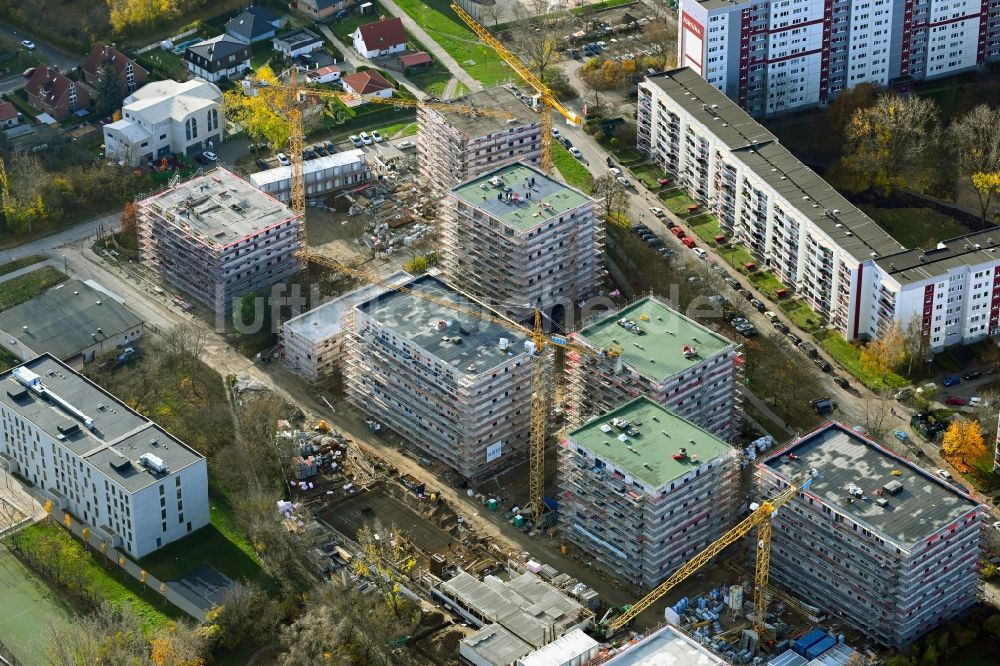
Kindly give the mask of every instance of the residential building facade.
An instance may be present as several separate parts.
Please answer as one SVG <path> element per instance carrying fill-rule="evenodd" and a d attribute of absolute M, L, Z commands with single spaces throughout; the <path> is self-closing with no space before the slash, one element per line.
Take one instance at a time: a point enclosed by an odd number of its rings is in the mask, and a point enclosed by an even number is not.
<path fill-rule="evenodd" d="M 24 88 L 30 104 L 35 108 L 49 115 L 56 120 L 63 120 L 78 111 L 87 109 L 90 102 L 90 95 L 87 88 L 70 79 L 55 68 L 44 65 L 38 65 Z"/>
<path fill-rule="evenodd" d="M 568 433 L 560 443 L 558 485 L 560 512 L 564 536 L 633 584 L 646 588 L 653 588 L 732 527 L 740 499 L 737 451 L 716 437 L 645 397 L 638 397 Z"/>
<path fill-rule="evenodd" d="M 578 302 L 595 293 L 603 277 L 603 222 L 594 211 L 595 201 L 588 196 L 532 166 L 519 162 L 486 173 L 453 187 L 446 200 L 442 233 L 444 273 L 453 284 L 519 317 L 527 316 L 532 308 L 539 308 L 557 321 Z"/>
<path fill-rule="evenodd" d="M 424 183 L 442 193 L 456 185 L 501 167 L 521 161 L 537 166 L 540 162 L 541 146 L 541 125 L 537 114 L 527 107 L 510 91 L 502 87 L 494 87 L 457 98 L 454 104 L 472 108 L 503 109 L 514 115 L 513 119 L 507 120 L 488 115 L 472 115 L 456 112 L 450 113 L 436 108 L 418 107 L 417 116 L 419 130 L 416 139 L 421 177 Z"/>
<path fill-rule="evenodd" d="M 148 71 L 133 60 L 124 55 L 112 46 L 100 44 L 95 44 L 87 58 L 81 66 L 86 82 L 92 86 L 98 86 L 101 78 L 108 67 L 118 78 L 121 89 L 126 95 L 134 92 L 148 81 Z"/>
<path fill-rule="evenodd" d="M 0 129 L 9 129 L 15 127 L 19 124 L 20 118 L 19 112 L 12 102 L 0 102 Z"/>
<path fill-rule="evenodd" d="M 223 34 L 190 46 L 185 50 L 184 59 L 191 76 L 200 78 L 216 83 L 224 79 L 237 79 L 252 67 L 250 61 L 251 56 L 250 45 L 227 34 Z"/>
<path fill-rule="evenodd" d="M 207 464 L 205 458 L 121 401 L 50 355 L 43 355 L 0 374 L 0 381 L 6 389 L 0 394 L 0 465 L 30 481 L 42 495 L 52 500 L 56 512 L 67 511 L 91 528 L 92 535 L 138 559 L 209 524 Z"/>
<path fill-rule="evenodd" d="M 217 318 L 225 317 L 244 294 L 258 291 L 289 278 L 302 268 L 301 248 L 304 244 L 304 217 L 226 169 L 217 167 L 206 173 L 168 187 L 138 202 L 138 239 L 141 260 L 165 280 L 214 312 Z"/>
<path fill-rule="evenodd" d="M 423 292 L 437 301 L 451 301 L 465 308 L 482 309 L 484 316 L 492 316 L 492 311 L 429 274 L 406 283 L 407 292 L 390 290 L 354 307 L 353 335 L 345 377 L 348 398 L 355 406 L 430 456 L 438 459 L 471 483 L 479 483 L 526 459 L 530 426 L 532 355 L 524 337 L 488 320 L 477 318 L 415 295 Z"/>
<path fill-rule="evenodd" d="M 357 149 L 351 149 L 305 161 L 303 171 L 307 198 L 323 196 L 332 192 L 364 183 L 371 177 L 371 171 L 364 151 Z M 286 203 L 290 202 L 291 188 L 291 167 L 278 167 L 251 174 L 249 178 L 250 182 L 264 192 Z"/>
<path fill-rule="evenodd" d="M 899 650 L 976 603 L 980 585 L 979 570 L 986 507 L 925 469 L 869 440 L 845 425 L 830 423 L 756 462 L 755 487 L 760 498 L 772 497 L 785 489 L 793 478 L 812 478 L 811 485 L 774 514 L 770 567 L 770 581 L 842 621 L 879 643 Z"/>
<path fill-rule="evenodd" d="M 330 18 L 339 12 L 346 9 L 355 3 L 349 0 L 291 0 L 289 3 L 290 8 L 314 20 L 318 21 L 325 20 Z"/>
<path fill-rule="evenodd" d="M 216 85 L 200 79 L 192 79 L 181 83 L 170 80 L 157 81 L 147 85 L 126 98 L 122 104 L 122 119 L 104 126 L 105 152 L 107 157 L 125 161 L 133 165 L 158 160 L 170 154 L 193 155 L 220 144 L 224 138 L 224 118 L 222 93 Z"/>
<path fill-rule="evenodd" d="M 868 82 L 884 88 L 898 79 L 922 79 L 940 77 L 977 69 L 1000 58 L 1000 24 L 995 19 L 1000 8 L 1000 0 L 871 0 L 864 2 L 836 0 L 680 0 L 679 11 L 678 65 L 689 67 L 754 115 L 768 115 L 828 102 L 841 91 Z"/>
<path fill-rule="evenodd" d="M 359 26 L 352 35 L 354 49 L 362 56 L 366 58 L 374 58 L 388 56 L 406 50 L 407 36 L 400 18 L 395 17 L 390 19 L 383 19 Z"/>
<path fill-rule="evenodd" d="M 653 295 L 641 299 L 615 312 L 600 316 L 571 335 L 571 341 L 590 353 L 567 352 L 565 365 L 572 408 L 569 413 L 570 423 L 580 425 L 639 396 L 645 396 L 724 440 L 730 440 L 739 434 L 739 387 L 742 383 L 742 358 L 738 345 L 676 311 Z"/>

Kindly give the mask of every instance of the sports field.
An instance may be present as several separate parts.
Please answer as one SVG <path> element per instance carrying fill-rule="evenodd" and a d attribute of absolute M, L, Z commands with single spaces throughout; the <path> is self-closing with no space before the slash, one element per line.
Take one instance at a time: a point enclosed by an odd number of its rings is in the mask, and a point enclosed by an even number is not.
<path fill-rule="evenodd" d="M 62 597 L 55 593 L 29 569 L 14 557 L 5 546 L 0 545 L 0 608 L 0 639 L 14 654 L 19 661 L 26 666 L 44 666 L 47 662 L 43 655 L 43 649 L 50 635 L 50 627 L 68 624 L 74 614 L 74 610 Z"/>

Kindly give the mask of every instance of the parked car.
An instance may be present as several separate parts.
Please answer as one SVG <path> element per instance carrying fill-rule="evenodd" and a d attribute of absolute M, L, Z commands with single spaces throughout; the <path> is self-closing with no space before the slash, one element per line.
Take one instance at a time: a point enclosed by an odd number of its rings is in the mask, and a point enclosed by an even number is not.
<path fill-rule="evenodd" d="M 773 311 L 767 310 L 763 313 L 765 317 L 765 318 L 772 322 L 777 320 L 777 315 Z"/>
<path fill-rule="evenodd" d="M 693 253 L 701 259 L 707 259 L 707 253 L 704 249 L 697 247 L 693 247 L 695 248 L 691 248 Z"/>
<path fill-rule="evenodd" d="M 735 290 L 740 289 L 740 283 L 734 278 L 728 276 L 724 278 L 725 283 Z"/>
<path fill-rule="evenodd" d="M 947 480 L 952 480 L 952 475 L 947 470 L 941 469 L 937 469 L 936 474 L 940 477 Z"/>
<path fill-rule="evenodd" d="M 973 370 L 963 374 L 962 378 L 968 381 L 974 380 L 978 378 L 982 375 L 982 371 L 978 370 Z"/>
<path fill-rule="evenodd" d="M 656 218 L 665 218 L 665 213 L 663 209 L 658 207 L 651 207 L 650 210 Z"/>
<path fill-rule="evenodd" d="M 631 182 L 627 178 L 623 176 L 618 176 L 616 180 L 625 188 L 631 188 L 632 186 Z"/>
<path fill-rule="evenodd" d="M 913 389 L 908 387 L 898 390 L 894 397 L 898 401 L 903 401 L 907 400 L 911 398 L 913 394 Z"/>
<path fill-rule="evenodd" d="M 608 167 L 614 167 L 615 163 L 613 159 L 609 156 L 607 157 L 606 158 L 606 163 Z"/>
<path fill-rule="evenodd" d="M 573 145 L 571 141 L 568 137 L 564 136 L 559 139 L 559 140 L 563 145 L 564 147 L 568 149 L 573 147 Z"/>
<path fill-rule="evenodd" d="M 335 145 L 332 141 L 326 140 L 323 144 L 328 153 L 332 155 L 337 152 Z"/>
<path fill-rule="evenodd" d="M 760 312 L 765 312 L 766 308 L 765 304 L 761 301 L 755 298 L 751 298 L 750 301 L 751 306 L 752 306 Z"/>
<path fill-rule="evenodd" d="M 964 397 L 960 396 L 953 395 L 949 395 L 944 399 L 944 404 L 948 405 L 959 406 L 964 406 L 968 404 L 968 399 Z"/>
<path fill-rule="evenodd" d="M 35 67 L 31 67 L 23 71 L 22 76 L 26 79 L 30 79 L 34 74 L 36 68 Z"/>
<path fill-rule="evenodd" d="M 375 143 L 380 143 L 383 141 L 383 137 L 379 131 L 374 130 L 370 133 L 372 138 Z"/>
<path fill-rule="evenodd" d="M 210 151 L 206 151 L 201 154 L 209 161 L 213 162 L 218 160 L 218 156 L 214 152 Z"/>
<path fill-rule="evenodd" d="M 790 330 L 787 326 L 779 321 L 775 320 L 772 324 L 776 330 L 783 334 L 788 334 Z"/>
<path fill-rule="evenodd" d="M 664 247 L 664 242 L 659 238 L 654 235 L 654 236 L 644 239 L 644 241 L 649 247 L 654 248 Z"/>
<path fill-rule="evenodd" d="M 258 158 L 254 161 L 257 167 L 262 170 L 266 170 L 270 168 L 267 162 L 262 159 Z"/>
<path fill-rule="evenodd" d="M 850 385 L 849 381 L 845 378 L 839 375 L 832 378 L 835 384 L 844 389 L 849 389 Z"/>
<path fill-rule="evenodd" d="M 741 288 L 737 290 L 738 294 L 748 301 L 753 299 L 752 293 L 745 289 Z"/>
<path fill-rule="evenodd" d="M 573 59 L 579 59 L 581 56 L 580 50 L 576 49 L 570 49 L 570 54 Z"/>
<path fill-rule="evenodd" d="M 290 166 L 290 160 L 288 156 L 283 152 L 279 152 L 277 156 L 276 156 L 280 166 Z"/>
<path fill-rule="evenodd" d="M 557 139 L 560 138 L 561 134 L 560 130 L 556 128 L 552 128 L 551 132 L 553 137 Z"/>
<path fill-rule="evenodd" d="M 21 41 L 21 45 L 28 50 L 32 51 L 36 49 L 35 43 L 30 40 L 26 39 Z"/>
<path fill-rule="evenodd" d="M 801 342 L 801 338 L 794 333 L 790 332 L 785 335 L 793 344 L 797 345 Z"/>
<path fill-rule="evenodd" d="M 797 343 L 797 346 L 810 357 L 815 358 L 818 356 L 818 350 L 815 345 L 806 341 Z"/>
<path fill-rule="evenodd" d="M 314 148 L 310 146 L 304 149 L 302 155 L 304 160 L 309 160 L 314 159 L 318 156 Z"/>
<path fill-rule="evenodd" d="M 894 437 L 901 442 L 906 443 L 908 440 L 908 436 L 906 432 L 901 430 L 897 430 L 893 432 Z"/>
<path fill-rule="evenodd" d="M 568 150 L 576 159 L 581 160 L 583 159 L 583 154 L 578 148 L 572 147 Z"/>
<path fill-rule="evenodd" d="M 942 382 L 943 387 L 951 387 L 957 385 L 961 382 L 961 378 L 957 375 L 947 376 Z"/>
<path fill-rule="evenodd" d="M 814 359 L 814 363 L 824 372 L 829 372 L 832 370 L 832 366 L 824 359 L 822 357 L 818 357 Z"/>
<path fill-rule="evenodd" d="M 373 143 L 372 137 L 366 132 L 364 131 L 360 133 L 359 137 L 363 145 L 372 145 Z"/>
<path fill-rule="evenodd" d="M 988 402 L 983 400 L 981 396 L 971 396 L 968 401 L 968 405 L 972 407 L 986 407 L 990 404 Z"/>
<path fill-rule="evenodd" d="M 810 405 L 813 407 L 817 414 L 827 414 L 833 412 L 835 408 L 835 404 L 831 398 L 827 397 L 820 398 L 817 398 L 810 401 Z"/>
<path fill-rule="evenodd" d="M 327 156 L 328 153 L 325 147 L 321 144 L 318 143 L 313 146 L 314 151 L 320 156 Z"/>
<path fill-rule="evenodd" d="M 609 173 L 617 177 L 622 175 L 622 172 L 620 168 L 615 167 L 611 167 L 610 169 L 609 167 Z"/>
<path fill-rule="evenodd" d="M 356 135 L 351 135 L 349 138 L 352 143 L 355 147 L 359 148 L 363 145 L 362 141 L 360 137 Z"/>

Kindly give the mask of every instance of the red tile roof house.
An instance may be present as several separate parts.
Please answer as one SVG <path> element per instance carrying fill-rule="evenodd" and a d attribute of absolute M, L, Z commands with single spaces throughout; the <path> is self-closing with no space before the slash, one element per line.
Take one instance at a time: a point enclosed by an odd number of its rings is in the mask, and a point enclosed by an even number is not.
<path fill-rule="evenodd" d="M 359 26 L 353 34 L 353 46 L 358 53 L 367 58 L 381 57 L 404 51 L 406 47 L 407 37 L 401 21 L 398 17 Z"/>
<path fill-rule="evenodd" d="M 82 65 L 85 81 L 92 86 L 97 86 L 100 78 L 106 65 L 109 65 L 117 72 L 122 89 L 127 94 L 131 94 L 148 81 L 148 71 L 110 45 L 95 44 L 87 58 Z"/>
<path fill-rule="evenodd" d="M 344 88 L 347 92 L 363 96 L 392 97 L 394 88 L 392 84 L 376 71 L 364 71 L 342 76 L 341 81 Z"/>
<path fill-rule="evenodd" d="M 71 80 L 54 68 L 42 65 L 38 65 L 24 88 L 29 102 L 33 107 L 50 115 L 57 120 L 63 120 L 76 110 L 85 108 L 89 105 L 90 99 L 89 93 L 85 87 Z"/>
<path fill-rule="evenodd" d="M 7 129 L 17 126 L 19 121 L 18 116 L 18 111 L 12 102 L 0 102 L 0 129 Z"/>

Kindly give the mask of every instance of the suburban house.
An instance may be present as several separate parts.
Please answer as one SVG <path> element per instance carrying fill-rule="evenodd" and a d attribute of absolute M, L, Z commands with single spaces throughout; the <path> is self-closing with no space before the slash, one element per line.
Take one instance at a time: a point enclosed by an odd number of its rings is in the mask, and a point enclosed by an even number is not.
<path fill-rule="evenodd" d="M 310 72 L 305 76 L 309 84 L 320 84 L 333 82 L 341 79 L 341 69 L 335 65 L 330 65 Z"/>
<path fill-rule="evenodd" d="M 353 34 L 353 46 L 358 53 L 367 58 L 381 57 L 404 51 L 406 47 L 407 37 L 401 19 L 397 18 L 385 19 L 359 26 Z"/>
<path fill-rule="evenodd" d="M 182 82 L 167 80 L 157 81 L 147 85 L 125 99 L 122 110 L 122 119 L 104 126 L 104 142 L 107 157 L 127 161 L 133 166 L 145 161 L 157 160 L 169 154 L 192 155 L 221 142 L 223 138 L 223 125 L 224 121 L 222 93 L 216 85 L 198 78 Z"/>
<path fill-rule="evenodd" d="M 290 58 L 301 56 L 323 48 L 324 41 L 320 36 L 309 30 L 304 28 L 301 28 L 285 33 L 274 38 L 273 43 L 274 50 Z"/>
<path fill-rule="evenodd" d="M 112 46 L 95 44 L 87 58 L 81 66 L 86 83 L 92 86 L 97 86 L 106 67 L 111 67 L 116 72 L 120 82 L 121 88 L 126 94 L 132 93 L 148 81 L 148 71 L 131 59 L 124 55 Z"/>
<path fill-rule="evenodd" d="M 48 114 L 56 120 L 63 120 L 73 113 L 80 109 L 86 109 L 90 101 L 90 95 L 86 88 L 78 84 L 59 72 L 56 68 L 39 64 L 25 86 L 25 90 L 30 104 L 35 108 Z"/>
<path fill-rule="evenodd" d="M 357 72 L 341 77 L 342 84 L 345 90 L 349 93 L 360 96 L 365 96 L 392 97 L 394 88 L 392 84 L 376 71 L 372 70 Z"/>
<path fill-rule="evenodd" d="M 19 114 L 13 103 L 9 102 L 2 102 L 0 105 L 0 129 L 8 129 L 17 126 L 19 122 Z"/>
<path fill-rule="evenodd" d="M 243 12 L 228 21 L 225 26 L 225 33 L 242 42 L 249 44 L 265 41 L 274 37 L 282 24 L 282 19 L 269 9 L 259 6 L 250 6 Z"/>
<path fill-rule="evenodd" d="M 432 57 L 426 52 L 421 51 L 403 55 L 398 58 L 398 69 L 405 73 L 414 70 L 428 68 L 432 66 L 434 62 Z"/>
<path fill-rule="evenodd" d="M 314 20 L 324 20 L 354 4 L 353 0 L 291 0 L 289 3 L 290 8 Z"/>
<path fill-rule="evenodd" d="M 249 45 L 232 37 L 226 33 L 187 47 L 184 56 L 188 69 L 192 76 L 200 77 L 214 83 L 226 78 L 232 79 L 237 77 L 250 68 L 251 51 Z"/>

